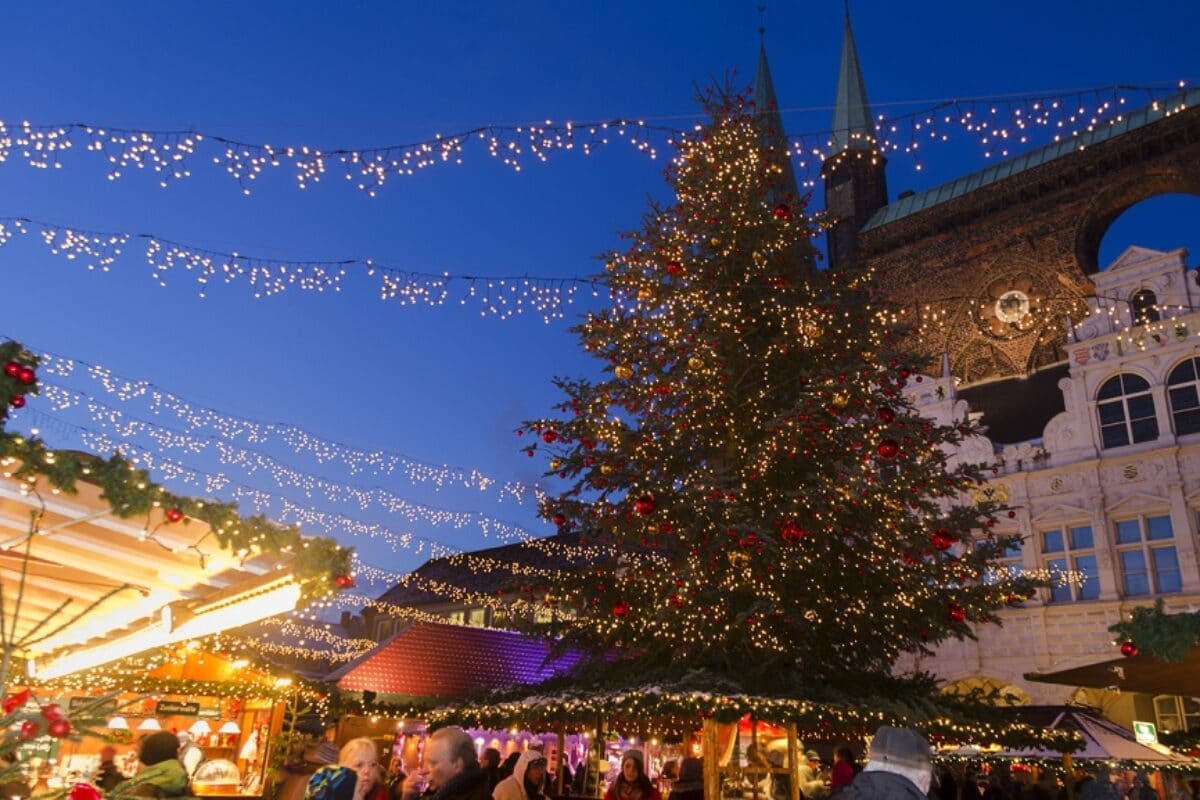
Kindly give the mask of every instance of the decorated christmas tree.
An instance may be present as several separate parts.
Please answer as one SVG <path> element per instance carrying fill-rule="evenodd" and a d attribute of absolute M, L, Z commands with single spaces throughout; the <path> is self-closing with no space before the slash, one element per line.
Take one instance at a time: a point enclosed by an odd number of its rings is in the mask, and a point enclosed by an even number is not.
<path fill-rule="evenodd" d="M 975 498 L 990 465 L 964 463 L 954 456 L 960 443 L 977 432 L 966 419 L 946 426 L 916 415 L 906 395 L 924 368 L 906 353 L 907 336 L 867 294 L 870 274 L 815 269 L 811 240 L 817 229 L 785 166 L 786 159 L 745 96 L 718 90 L 703 99 L 712 120 L 686 137 L 666 174 L 676 202 L 651 206 L 639 231 L 628 234 L 629 249 L 607 255 L 603 276 L 613 302 L 575 328 L 584 349 L 604 362 L 602 380 L 562 379 L 559 416 L 527 422 L 522 431 L 549 459 L 549 473 L 566 481 L 566 490 L 545 502 L 543 513 L 563 531 L 577 532 L 592 559 L 577 571 L 564 571 L 549 585 L 546 600 L 560 610 L 544 628 L 567 646 L 595 654 L 605 680 L 697 681 L 791 696 L 816 686 L 846 695 L 882 688 L 901 654 L 928 651 L 944 638 L 972 636 L 972 625 L 997 621 L 997 609 L 1028 597 L 1035 581 L 1003 570 L 995 561 L 1014 541 L 991 533 L 995 517 L 1009 510 Z"/>

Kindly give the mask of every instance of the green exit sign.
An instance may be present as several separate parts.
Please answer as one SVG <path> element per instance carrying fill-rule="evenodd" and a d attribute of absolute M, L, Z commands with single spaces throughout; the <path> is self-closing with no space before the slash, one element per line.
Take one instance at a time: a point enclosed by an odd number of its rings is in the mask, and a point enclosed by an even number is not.
<path fill-rule="evenodd" d="M 1158 739 L 1155 725 L 1149 722 L 1133 721 L 1132 725 L 1136 741 L 1143 744 L 1158 744 Z"/>

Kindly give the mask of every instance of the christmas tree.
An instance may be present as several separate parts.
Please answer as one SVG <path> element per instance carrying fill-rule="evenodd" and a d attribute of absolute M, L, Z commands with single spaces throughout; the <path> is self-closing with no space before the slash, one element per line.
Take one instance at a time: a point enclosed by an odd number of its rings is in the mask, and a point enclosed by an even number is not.
<path fill-rule="evenodd" d="M 652 207 L 625 251 L 607 255 L 603 280 L 613 302 L 574 328 L 586 350 L 604 362 L 602 380 L 560 379 L 559 417 L 526 422 L 523 430 L 549 458 L 550 474 L 566 480 L 567 489 L 544 502 L 543 515 L 602 555 L 552 581 L 546 600 L 560 609 L 549 628 L 565 646 L 594 653 L 606 679 L 683 679 L 792 695 L 801 687 L 840 687 L 845 694 L 882 686 L 901 654 L 926 651 L 945 638 L 970 636 L 974 624 L 996 622 L 998 608 L 1029 596 L 1036 582 L 1001 570 L 995 561 L 1014 541 L 989 533 L 1000 506 L 971 498 L 985 478 L 985 466 L 957 461 L 955 448 L 976 432 L 967 420 L 944 426 L 916 415 L 904 392 L 923 366 L 905 353 L 906 335 L 866 293 L 870 274 L 815 269 L 811 239 L 817 230 L 778 150 L 745 95 L 716 90 L 703 99 L 712 120 L 684 138 L 666 176 L 677 201 Z"/>

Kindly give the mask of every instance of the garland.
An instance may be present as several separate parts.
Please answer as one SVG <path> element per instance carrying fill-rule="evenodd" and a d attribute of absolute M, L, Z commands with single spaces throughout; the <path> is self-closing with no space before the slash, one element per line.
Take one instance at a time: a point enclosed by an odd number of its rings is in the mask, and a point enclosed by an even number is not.
<path fill-rule="evenodd" d="M 26 396 L 38 394 L 36 371 L 40 358 L 12 340 L 0 344 L 0 453 L 0 466 L 4 476 L 32 485 L 42 477 L 56 490 L 75 495 L 78 480 L 96 484 L 116 517 L 150 516 L 157 509 L 162 509 L 162 521 L 148 530 L 148 539 L 160 525 L 188 524 L 192 519 L 207 524 L 219 547 L 245 558 L 260 553 L 295 554 L 291 570 L 301 587 L 302 599 L 311 600 L 336 593 L 350 570 L 351 551 L 324 537 L 302 537 L 298 527 L 280 527 L 260 514 L 242 518 L 234 504 L 175 495 L 151 480 L 149 474 L 118 454 L 105 459 L 94 455 L 50 449 L 42 440 L 5 430 L 3 426 L 9 407 L 23 408 Z M 204 563 L 206 554 L 199 546 L 206 536 L 190 547 Z"/>
<path fill-rule="evenodd" d="M 1200 644 L 1200 613 L 1195 612 L 1174 614 L 1165 614 L 1163 600 L 1159 598 L 1152 607 L 1140 607 L 1133 609 L 1128 620 L 1110 626 L 1109 630 L 1118 636 L 1126 645 L 1122 649 L 1132 655 L 1142 652 L 1156 659 L 1166 662 L 1181 662 L 1190 650 Z"/>

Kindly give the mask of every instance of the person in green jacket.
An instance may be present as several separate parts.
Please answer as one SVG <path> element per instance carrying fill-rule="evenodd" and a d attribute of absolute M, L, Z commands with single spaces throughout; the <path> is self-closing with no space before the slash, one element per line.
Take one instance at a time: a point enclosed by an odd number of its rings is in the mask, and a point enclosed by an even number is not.
<path fill-rule="evenodd" d="M 143 797 L 160 798 L 181 796 L 187 793 L 188 776 L 178 757 L 179 742 L 175 735 L 164 730 L 150 735 L 141 741 L 139 749 L 139 759 L 144 767 L 132 778 L 117 785 L 109 793 L 109 797 Z"/>

